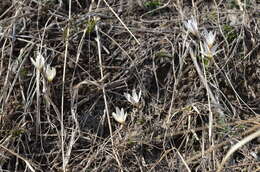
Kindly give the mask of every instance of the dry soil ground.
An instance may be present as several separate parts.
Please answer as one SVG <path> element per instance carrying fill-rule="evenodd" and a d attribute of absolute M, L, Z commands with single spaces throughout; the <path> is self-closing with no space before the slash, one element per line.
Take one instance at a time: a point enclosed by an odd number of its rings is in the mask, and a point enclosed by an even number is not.
<path fill-rule="evenodd" d="M 205 1 L 181 0 L 91 0 L 1 0 L 0 5 L 0 157 L 0 171 L 140 171 L 256 171 L 260 170 L 260 116 L 260 41 L 260 7 L 259 0 L 209 0 Z M 215 34 L 214 48 L 208 51 L 217 51 L 209 56 L 205 51 L 205 30 Z M 120 124 L 111 116 L 117 107 L 122 108 L 128 115 L 124 124 Z M 133 105 L 125 98 L 125 93 L 131 94 L 133 89 L 141 92 L 141 100 Z M 47 81 L 47 64 L 56 69 L 56 77 L 51 81 Z M 192 19 L 197 22 L 198 27 L 195 35 L 184 25 Z M 33 65 L 32 60 L 37 58 L 37 54 L 43 56 L 45 65 L 41 68 Z"/>

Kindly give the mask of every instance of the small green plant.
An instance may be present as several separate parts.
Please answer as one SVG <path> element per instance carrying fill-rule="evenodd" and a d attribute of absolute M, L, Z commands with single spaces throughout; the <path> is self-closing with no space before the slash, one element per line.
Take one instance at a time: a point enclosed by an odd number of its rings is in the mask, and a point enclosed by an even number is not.
<path fill-rule="evenodd" d="M 92 33 L 94 30 L 95 26 L 97 22 L 96 20 L 92 19 L 91 19 L 87 21 L 86 24 L 86 33 Z"/>
<path fill-rule="evenodd" d="M 210 64 L 210 61 L 213 60 L 207 57 L 197 56 L 197 57 L 204 65 L 207 70 Z"/>
<path fill-rule="evenodd" d="M 166 58 L 170 60 L 174 58 L 174 56 L 167 52 L 163 50 L 161 51 L 160 51 L 155 54 L 155 58 L 159 59 L 158 58 L 160 59 L 161 58 Z"/>
<path fill-rule="evenodd" d="M 157 0 L 153 0 L 155 1 L 149 1 L 144 3 L 145 8 L 149 10 L 149 11 L 152 10 L 153 10 L 161 6 L 161 2 Z"/>
<path fill-rule="evenodd" d="M 141 125 L 145 123 L 145 119 L 141 118 L 136 121 Z"/>
<path fill-rule="evenodd" d="M 222 118 L 220 118 L 217 120 L 217 124 L 221 127 L 219 128 L 218 129 L 219 132 L 224 134 L 229 133 L 230 133 L 231 128 L 230 130 L 230 128 L 226 123 L 225 119 L 221 117 Z"/>
<path fill-rule="evenodd" d="M 213 11 L 208 14 L 208 18 L 211 20 L 216 22 L 218 18 L 217 10 L 216 12 L 215 10 Z"/>
<path fill-rule="evenodd" d="M 229 1 L 230 4 L 229 5 L 231 9 L 235 9 L 233 8 L 239 9 L 239 7 L 236 1 L 237 0 L 233 0 Z"/>
<path fill-rule="evenodd" d="M 237 128 L 244 129 L 246 129 L 246 126 L 242 124 L 241 124 L 237 126 Z"/>
<path fill-rule="evenodd" d="M 135 141 L 134 141 L 130 139 L 129 139 L 127 143 L 129 144 L 127 145 L 134 145 Z"/>
<path fill-rule="evenodd" d="M 228 25 L 223 25 L 223 29 L 225 37 L 226 37 L 228 42 L 230 43 L 231 42 L 237 38 L 237 34 L 235 30 L 232 26 Z"/>
<path fill-rule="evenodd" d="M 22 76 L 23 78 L 27 76 L 28 74 L 28 70 L 26 68 L 22 68 L 20 71 L 21 78 Z"/>
<path fill-rule="evenodd" d="M 240 9 L 239 5 L 237 1 L 238 0 L 230 0 L 229 3 L 229 8 L 234 9 Z M 252 0 L 241 0 L 241 4 L 242 3 L 244 8 L 247 8 L 252 7 Z"/>
<path fill-rule="evenodd" d="M 10 133 L 12 136 L 13 137 L 18 137 L 26 132 L 22 129 L 14 129 L 10 131 Z"/>

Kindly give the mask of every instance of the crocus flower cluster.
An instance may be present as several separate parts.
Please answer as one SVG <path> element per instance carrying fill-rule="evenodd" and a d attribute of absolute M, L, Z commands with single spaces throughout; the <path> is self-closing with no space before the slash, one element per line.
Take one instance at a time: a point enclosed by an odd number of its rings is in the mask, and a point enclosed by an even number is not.
<path fill-rule="evenodd" d="M 127 116 L 127 112 L 125 113 L 123 108 L 121 108 L 121 111 L 117 106 L 116 108 L 116 112 L 113 112 L 112 115 L 114 119 L 118 122 L 122 124 L 124 124 Z"/>
<path fill-rule="evenodd" d="M 136 106 L 138 105 L 141 97 L 141 91 L 139 91 L 138 96 L 135 89 L 132 90 L 132 95 L 128 94 L 129 93 L 124 93 L 125 98 L 133 105 Z"/>
<path fill-rule="evenodd" d="M 56 75 L 56 68 L 50 66 L 50 64 L 47 64 L 45 68 L 45 60 L 41 53 L 39 52 L 37 52 L 37 56 L 35 60 L 32 58 L 31 57 L 31 61 L 35 67 L 39 72 L 43 72 L 48 81 L 51 82 L 54 78 Z"/>
<path fill-rule="evenodd" d="M 216 33 L 211 31 L 209 33 L 206 29 L 203 33 L 203 37 L 204 39 L 203 43 L 200 43 L 201 53 L 205 56 L 209 58 L 212 58 L 216 53 L 217 46 L 216 45 L 214 46 L 215 39 L 216 35 Z"/>
<path fill-rule="evenodd" d="M 202 32 L 202 36 L 203 40 L 204 41 L 200 42 L 200 51 L 202 55 L 206 57 L 211 58 L 217 53 L 217 48 L 216 44 L 214 47 L 215 37 L 216 39 L 216 33 L 211 31 L 209 33 L 206 29 Z M 192 15 L 192 17 L 190 20 L 186 21 L 184 21 L 184 25 L 188 32 L 193 34 L 194 36 L 199 37 L 201 35 L 198 28 L 198 23 L 196 19 Z"/>
<path fill-rule="evenodd" d="M 184 26 L 186 27 L 187 31 L 193 34 L 194 36 L 199 37 L 199 33 L 197 19 L 196 21 L 195 17 L 192 17 L 190 20 L 186 21 L 184 21 Z"/>
<path fill-rule="evenodd" d="M 125 98 L 134 106 L 138 106 L 139 102 L 140 103 L 141 96 L 141 92 L 140 90 L 138 94 L 136 93 L 136 89 L 133 89 L 132 91 L 132 95 L 128 94 L 129 93 L 124 93 Z M 123 108 L 121 108 L 121 111 L 117 106 L 116 108 L 116 112 L 114 112 L 112 113 L 112 117 L 118 122 L 122 124 L 124 124 L 127 116 L 127 113 L 125 113 Z"/>

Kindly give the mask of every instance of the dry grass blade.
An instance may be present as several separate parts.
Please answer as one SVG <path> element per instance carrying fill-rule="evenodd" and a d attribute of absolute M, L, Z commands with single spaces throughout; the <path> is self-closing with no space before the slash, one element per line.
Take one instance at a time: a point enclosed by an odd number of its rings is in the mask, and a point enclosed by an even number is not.
<path fill-rule="evenodd" d="M 260 129 L 257 130 L 257 131 L 253 133 L 241 140 L 233 146 L 231 148 L 227 153 L 223 159 L 221 163 L 218 168 L 217 172 L 221 172 L 223 168 L 225 163 L 227 162 L 231 155 L 241 147 L 243 146 L 252 140 L 258 137 L 260 137 Z"/>
<path fill-rule="evenodd" d="M 69 22 L 68 24 L 67 31 L 65 37 L 65 47 L 64 58 L 63 67 L 62 84 L 62 90 L 61 107 L 61 115 L 60 119 L 61 131 L 61 143 L 62 161 L 62 167 L 63 171 L 66 171 L 66 167 L 68 163 L 68 158 L 70 157 L 64 157 L 66 156 L 65 149 L 65 135 L 64 118 L 64 105 L 65 93 L 64 95 L 65 87 L 66 72 L 67 64 L 68 53 L 69 39 L 71 26 Z M 70 23 L 71 17 L 71 0 L 69 0 L 69 14 L 68 19 Z"/>
<path fill-rule="evenodd" d="M 217 102 L 215 97 L 207 82 L 207 81 L 204 76 L 202 71 L 201 70 L 199 66 L 196 58 L 192 49 L 190 49 L 190 52 L 191 58 L 196 69 L 201 80 L 201 81 L 209 94 L 209 96 L 211 100 L 213 105 L 216 106 L 217 111 L 218 109 L 219 115 L 223 117 L 224 115 L 223 110 L 222 112 L 221 107 L 219 103 Z"/>
<path fill-rule="evenodd" d="M 110 113 L 108 108 L 108 104 L 107 100 L 105 87 L 103 85 L 102 89 L 103 95 L 105 106 L 105 111 L 109 127 L 109 130 L 111 138 L 109 139 L 111 139 L 112 149 L 116 160 L 122 172 L 122 166 L 118 158 L 118 156 L 115 150 L 114 145 L 112 129 L 110 118 Z M 98 55 L 100 70 L 101 79 L 99 80 L 103 80 L 104 79 L 104 75 L 102 65 L 103 67 L 102 63 L 101 50 L 101 46 L 99 33 L 98 29 L 99 31 L 98 24 L 97 26 L 96 24 L 95 29 L 97 36 L 96 40 L 98 48 Z"/>
<path fill-rule="evenodd" d="M 7 151 L 11 154 L 15 156 L 25 162 L 29 169 L 33 172 L 35 172 L 35 168 L 36 170 L 37 168 L 36 164 L 35 164 L 31 162 L 25 158 L 9 149 L 4 146 L 0 144 L 0 147 L 6 151 Z M 33 167 L 34 165 L 35 167 L 36 168 Z"/>
<path fill-rule="evenodd" d="M 104 0 L 102 1 L 105 2 L 105 3 L 111 11 L 116 17 L 124 27 L 132 36 L 139 45 L 140 43 L 139 41 L 130 30 L 120 18 L 110 6 L 107 2 L 108 1 Z"/>

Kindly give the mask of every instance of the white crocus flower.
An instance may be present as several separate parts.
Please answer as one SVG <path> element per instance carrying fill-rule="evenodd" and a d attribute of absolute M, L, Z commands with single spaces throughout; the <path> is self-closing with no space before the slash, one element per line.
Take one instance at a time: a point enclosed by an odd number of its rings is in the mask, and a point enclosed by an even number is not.
<path fill-rule="evenodd" d="M 196 18 L 192 16 L 192 19 L 188 20 L 189 21 L 184 21 L 184 26 L 186 27 L 187 31 L 192 33 L 193 35 L 198 37 L 199 35 L 198 24 L 196 19 L 194 19 Z"/>
<path fill-rule="evenodd" d="M 35 67 L 36 68 L 39 70 L 43 70 L 42 69 L 44 66 L 45 60 L 43 56 L 42 56 L 40 52 L 37 52 L 37 56 L 35 61 L 32 57 L 31 60 L 31 61 Z"/>
<path fill-rule="evenodd" d="M 127 113 L 124 113 L 124 109 L 122 107 L 121 110 L 117 107 L 116 108 L 116 114 L 114 111 L 112 114 L 113 118 L 118 122 L 122 124 L 124 124 L 127 116 Z"/>
<path fill-rule="evenodd" d="M 139 103 L 141 96 L 141 90 L 140 90 L 138 95 L 137 96 L 136 89 L 133 89 L 132 91 L 132 95 L 128 94 L 129 93 L 124 93 L 124 95 L 128 101 L 134 105 L 137 105 Z"/>
<path fill-rule="evenodd" d="M 214 31 L 214 34 L 211 30 L 209 33 L 206 29 L 203 33 L 203 36 L 205 40 L 205 42 L 209 48 L 212 48 L 215 41 L 216 34 Z"/>
<path fill-rule="evenodd" d="M 202 42 L 200 45 L 200 47 L 202 55 L 207 56 L 205 57 L 212 58 L 216 53 L 217 55 L 216 48 L 217 50 L 217 46 L 213 46 L 211 49 L 205 42 L 202 46 Z"/>
<path fill-rule="evenodd" d="M 45 75 L 49 82 L 51 82 L 54 78 L 56 75 L 56 68 L 54 67 L 50 67 L 50 65 L 48 64 L 45 71 Z"/>

